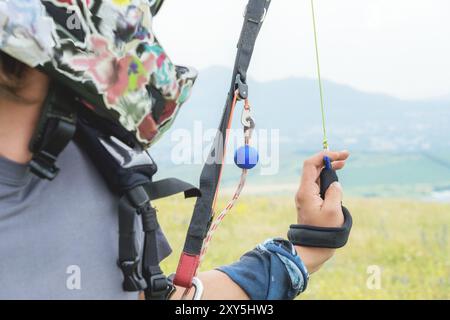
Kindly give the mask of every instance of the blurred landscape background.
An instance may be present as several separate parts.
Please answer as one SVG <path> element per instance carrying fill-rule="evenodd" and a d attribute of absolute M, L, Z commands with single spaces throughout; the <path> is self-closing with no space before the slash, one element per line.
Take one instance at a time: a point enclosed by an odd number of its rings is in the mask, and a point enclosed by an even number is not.
<path fill-rule="evenodd" d="M 326 120 L 330 147 L 334 150 L 350 150 L 351 157 L 347 167 L 339 174 L 347 195 L 369 197 L 403 197 L 433 201 L 450 201 L 450 99 L 402 100 L 383 94 L 366 93 L 347 86 L 325 81 L 324 88 L 326 95 Z M 276 174 L 264 175 L 257 168 L 252 171 L 247 187 L 252 192 L 283 192 L 294 189 L 297 184 L 303 159 L 321 150 L 322 134 L 318 89 L 316 80 L 304 78 L 289 78 L 289 79 L 265 82 L 249 81 L 252 112 L 258 129 L 279 130 L 278 153 L 279 168 Z M 174 166 L 171 159 L 174 148 L 179 142 L 173 134 L 178 128 L 194 132 L 194 123 L 201 123 L 203 131 L 216 128 L 219 123 L 232 70 L 222 67 L 213 67 L 200 72 L 191 98 L 181 111 L 171 130 L 152 150 L 163 176 L 177 176 L 196 184 L 202 165 L 188 163 Z M 239 174 L 234 164 L 227 164 L 223 178 L 223 187 L 233 187 Z M 240 109 L 236 109 L 233 128 L 240 128 Z M 210 145 L 203 141 L 195 141 L 193 136 L 192 147 L 199 144 L 206 152 Z M 233 154 L 234 146 L 230 140 L 229 154 Z"/>
<path fill-rule="evenodd" d="M 348 0 L 316 0 L 316 13 L 329 143 L 332 150 L 349 149 L 351 157 L 339 176 L 344 189 L 344 202 L 354 216 L 354 225 L 348 245 L 337 253 L 318 273 L 313 275 L 307 291 L 298 299 L 450 299 L 449 223 L 450 219 L 450 50 L 450 2 L 445 0 L 384 0 L 370 1 Z M 251 171 L 241 197 L 216 234 L 202 267 L 204 271 L 236 260 L 244 253 L 268 237 L 285 236 L 289 224 L 295 223 L 296 213 L 293 198 L 298 185 L 303 160 L 321 149 L 322 137 L 310 2 L 306 0 L 273 1 L 258 40 L 249 72 L 250 100 L 259 136 L 260 130 L 276 130 L 280 136 L 268 154 L 279 160 L 275 174 L 262 174 L 266 155 L 258 138 L 255 142 L 262 158 L 259 165 Z M 202 165 L 173 163 L 179 132 L 192 133 L 193 139 L 188 143 L 193 149 L 208 150 L 208 146 L 196 132 L 217 128 L 229 87 L 232 67 L 246 1 L 238 0 L 219 1 L 203 0 L 194 1 L 170 0 L 153 21 L 158 38 L 176 63 L 197 67 L 200 73 L 191 98 L 182 108 L 173 128 L 151 150 L 160 170 L 157 178 L 176 176 L 197 185 Z M 178 198 L 157 201 L 160 221 L 175 252 L 163 263 L 169 272 L 174 272 L 195 201 Z M 228 201 L 241 173 L 230 160 L 224 169 L 218 211 Z M 373 270 L 380 270 L 380 287 L 372 287 Z M 237 144 L 230 140 L 227 156 L 232 156 Z M 239 128 L 240 109 L 234 115 L 234 128 Z M 174 21 L 183 28 L 174 28 Z"/>
<path fill-rule="evenodd" d="M 450 299 L 450 272 L 448 224 L 450 220 L 450 140 L 445 138 L 449 136 L 450 124 L 450 101 L 445 99 L 424 101 L 405 101 L 381 94 L 370 94 L 330 82 L 325 82 L 328 102 L 327 116 L 329 139 L 333 149 L 349 149 L 352 153 L 347 165 L 339 174 L 345 193 L 344 203 L 353 212 L 354 224 L 350 242 L 312 278 L 308 290 L 298 299 Z M 320 114 L 316 82 L 310 79 L 293 78 L 270 82 L 258 82 L 250 80 L 250 95 L 257 128 L 280 129 L 279 150 L 279 171 L 272 175 L 262 175 L 258 167 L 252 170 L 240 199 L 216 234 L 202 268 L 206 270 L 235 261 L 244 253 L 268 237 L 279 236 L 285 237 L 288 224 L 295 223 L 294 193 L 297 189 L 303 159 L 320 150 L 321 140 Z M 203 123 L 203 129 L 214 129 L 219 122 L 231 71 L 220 66 L 201 71 L 191 99 L 182 109 L 171 131 L 151 149 L 159 168 L 158 178 L 176 176 L 197 185 L 202 164 L 173 164 L 171 157 L 175 144 L 173 133 L 181 128 L 193 132 L 195 122 Z M 175 270 L 195 201 L 178 197 L 158 201 L 156 205 L 160 213 L 160 221 L 175 252 L 164 263 L 165 270 Z M 233 164 L 226 164 L 224 170 L 218 210 L 222 208 L 230 198 L 239 178 L 240 170 Z M 377 290 L 367 284 L 372 266 L 380 269 L 381 283 Z M 233 127 L 239 128 L 240 110 L 236 110 Z M 208 150 L 207 144 L 192 140 Z M 233 153 L 234 147 L 230 141 L 229 154 Z"/>

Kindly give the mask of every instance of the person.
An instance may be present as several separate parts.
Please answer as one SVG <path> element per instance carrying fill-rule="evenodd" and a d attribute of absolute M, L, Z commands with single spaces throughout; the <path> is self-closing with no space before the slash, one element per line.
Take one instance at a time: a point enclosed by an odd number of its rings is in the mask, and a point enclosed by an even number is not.
<path fill-rule="evenodd" d="M 0 59 L 0 255 L 0 299 L 138 299 L 138 293 L 123 291 L 121 286 L 122 274 L 116 264 L 118 246 L 117 215 L 118 198 L 108 187 L 79 143 L 71 142 L 61 153 L 57 161 L 60 172 L 52 181 L 41 179 L 32 173 L 29 165 L 33 157 L 30 145 L 43 112 L 46 99 L 56 80 L 41 69 L 30 66 L 5 52 L 3 43 Z M 292 299 L 305 289 L 309 275 L 317 271 L 335 253 L 335 249 L 310 247 L 294 245 L 285 240 L 274 238 L 263 243 L 242 257 L 237 263 L 198 274 L 204 286 L 203 299 Z M 338 182 L 331 183 L 323 200 L 320 196 L 318 179 L 322 169 L 324 156 L 328 156 L 332 161 L 333 170 L 343 169 L 349 156 L 347 151 L 336 152 L 330 151 L 316 154 L 304 161 L 300 186 L 295 198 L 298 223 L 320 227 L 341 227 L 344 222 L 342 207 L 342 188 Z M 157 231 L 159 260 L 165 259 L 172 251 L 162 230 Z M 274 245 L 285 249 L 284 258 L 270 250 Z M 172 298 L 180 298 L 182 290 L 177 290 Z M 277 283 L 271 283 L 271 279 L 275 279 Z M 269 269 L 272 277 L 268 276 Z"/>

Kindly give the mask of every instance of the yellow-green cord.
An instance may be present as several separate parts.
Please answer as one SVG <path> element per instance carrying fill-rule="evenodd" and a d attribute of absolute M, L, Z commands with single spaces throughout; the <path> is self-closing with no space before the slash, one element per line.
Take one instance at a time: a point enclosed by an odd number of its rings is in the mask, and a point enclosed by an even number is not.
<path fill-rule="evenodd" d="M 320 95 L 320 100 L 322 120 L 323 140 L 323 148 L 328 151 L 328 141 L 326 132 L 325 117 L 324 105 L 323 92 L 323 88 L 322 84 L 320 67 L 319 54 L 316 25 L 314 5 L 314 0 L 311 0 L 312 20 L 313 24 L 314 38 L 315 46 L 316 60 L 318 79 Z"/>

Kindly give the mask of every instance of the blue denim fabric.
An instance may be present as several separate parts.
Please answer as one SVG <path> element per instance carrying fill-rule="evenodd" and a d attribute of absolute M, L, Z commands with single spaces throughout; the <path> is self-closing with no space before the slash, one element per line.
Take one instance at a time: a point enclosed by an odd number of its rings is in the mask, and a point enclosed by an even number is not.
<path fill-rule="evenodd" d="M 291 300 L 306 289 L 309 276 L 306 268 L 300 258 L 296 253 L 294 246 L 289 241 L 276 238 L 274 239 L 269 239 L 241 257 L 239 261 L 227 266 L 223 266 L 217 269 L 226 274 L 243 289 L 252 300 Z"/>

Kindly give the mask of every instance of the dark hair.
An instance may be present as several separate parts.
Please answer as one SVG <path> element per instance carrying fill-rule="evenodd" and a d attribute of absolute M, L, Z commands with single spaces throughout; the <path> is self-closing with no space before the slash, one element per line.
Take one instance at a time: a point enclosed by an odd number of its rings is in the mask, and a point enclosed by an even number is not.
<path fill-rule="evenodd" d="M 22 80 L 27 67 L 26 65 L 10 56 L 0 51 L 0 85 L 1 89 L 8 91 L 11 93 L 15 93 L 21 86 Z"/>

